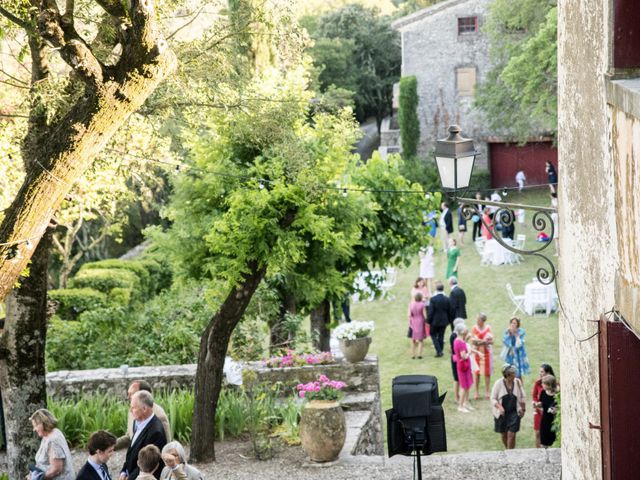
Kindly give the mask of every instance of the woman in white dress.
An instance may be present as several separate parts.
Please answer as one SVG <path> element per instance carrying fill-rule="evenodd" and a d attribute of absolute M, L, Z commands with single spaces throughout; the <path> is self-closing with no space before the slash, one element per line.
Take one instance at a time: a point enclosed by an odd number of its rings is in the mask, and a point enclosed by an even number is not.
<path fill-rule="evenodd" d="M 420 270 L 419 277 L 423 278 L 425 282 L 427 288 L 429 292 L 433 292 L 434 290 L 433 280 L 435 275 L 434 260 L 434 250 L 432 246 L 428 246 L 427 248 L 420 251 Z"/>

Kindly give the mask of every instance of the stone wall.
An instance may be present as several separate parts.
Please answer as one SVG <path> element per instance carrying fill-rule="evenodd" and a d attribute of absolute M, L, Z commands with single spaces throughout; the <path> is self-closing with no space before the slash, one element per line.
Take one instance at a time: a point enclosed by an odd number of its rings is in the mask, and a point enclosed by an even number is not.
<path fill-rule="evenodd" d="M 608 64 L 608 0 L 568 0 L 558 3 L 558 88 L 559 220 L 560 246 L 559 269 L 559 290 L 563 308 L 560 315 L 560 349 L 562 396 L 562 478 L 568 480 L 594 480 L 602 478 L 601 451 L 601 434 L 599 430 L 589 428 L 589 423 L 600 425 L 599 391 L 598 336 L 582 342 L 597 331 L 597 324 L 589 322 L 612 308 L 616 297 L 614 290 L 618 244 L 613 186 L 613 169 L 609 138 L 610 121 L 605 95 Z"/>

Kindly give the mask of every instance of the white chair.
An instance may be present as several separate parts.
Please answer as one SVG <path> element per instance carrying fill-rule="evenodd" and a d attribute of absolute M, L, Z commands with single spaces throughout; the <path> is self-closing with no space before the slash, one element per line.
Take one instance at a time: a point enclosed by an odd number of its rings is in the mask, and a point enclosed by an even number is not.
<path fill-rule="evenodd" d="M 525 314 L 524 305 L 525 295 L 515 295 L 511 283 L 506 283 L 506 289 L 511 300 L 515 306 L 512 316 L 516 314 L 519 311 Z"/>
<path fill-rule="evenodd" d="M 551 311 L 552 305 L 550 290 L 544 286 L 539 286 L 541 287 L 531 289 L 528 298 L 526 299 L 528 308 L 530 315 L 535 316 L 539 314 L 544 314 L 548 317 Z"/>
<path fill-rule="evenodd" d="M 390 267 L 383 271 L 383 278 L 382 282 L 380 286 L 382 293 L 381 297 L 392 301 L 395 297 L 388 292 L 396 284 L 397 278 L 397 272 L 395 268 Z"/>
<path fill-rule="evenodd" d="M 509 250 L 508 250 L 504 252 L 505 265 L 506 264 L 512 265 L 517 264 L 519 264 L 521 260 L 519 259 L 520 255 L 517 254 Z M 502 240 L 507 244 L 511 246 L 515 246 L 515 242 L 512 240 L 507 238 Z"/>
<path fill-rule="evenodd" d="M 521 250 L 524 250 L 526 238 L 526 235 L 522 234 L 516 234 L 516 239 L 514 243 L 514 247 Z M 524 259 L 521 254 L 516 254 L 518 258 L 518 261 L 524 261 Z"/>

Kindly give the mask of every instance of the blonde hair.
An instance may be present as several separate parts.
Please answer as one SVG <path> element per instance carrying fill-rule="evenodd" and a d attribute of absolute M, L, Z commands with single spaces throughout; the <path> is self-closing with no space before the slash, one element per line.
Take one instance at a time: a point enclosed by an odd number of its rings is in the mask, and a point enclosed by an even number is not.
<path fill-rule="evenodd" d="M 544 385 L 549 387 L 555 391 L 557 388 L 557 381 L 555 377 L 555 376 L 549 374 L 542 376 L 541 383 Z"/>
<path fill-rule="evenodd" d="M 29 420 L 37 424 L 41 424 L 46 432 L 51 432 L 56 428 L 57 424 L 57 420 L 55 416 L 51 412 L 46 409 L 42 408 L 35 411 L 29 418 Z"/>

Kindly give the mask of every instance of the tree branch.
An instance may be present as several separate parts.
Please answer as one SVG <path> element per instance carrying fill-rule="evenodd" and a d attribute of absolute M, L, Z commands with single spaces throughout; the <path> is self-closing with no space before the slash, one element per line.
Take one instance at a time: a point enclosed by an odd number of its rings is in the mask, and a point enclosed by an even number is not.
<path fill-rule="evenodd" d="M 25 21 L 16 16 L 1 6 L 0 7 L 0 14 L 23 29 L 28 31 L 29 27 L 29 24 Z"/>
<path fill-rule="evenodd" d="M 100 90 L 103 84 L 104 72 L 105 68 L 100 61 L 96 58 L 88 45 L 74 29 L 72 11 L 66 11 L 64 17 L 60 15 L 59 10 L 54 0 L 45 0 L 45 5 L 40 11 L 38 18 L 38 25 L 42 38 L 59 49 L 60 57 L 75 71 L 88 87 L 94 90 Z M 72 7 L 73 0 L 69 0 L 66 5 Z"/>
<path fill-rule="evenodd" d="M 126 12 L 123 6 L 123 2 L 116 0 L 96 0 L 96 3 L 102 7 L 107 13 L 114 17 L 118 18 L 122 18 L 126 17 Z"/>

